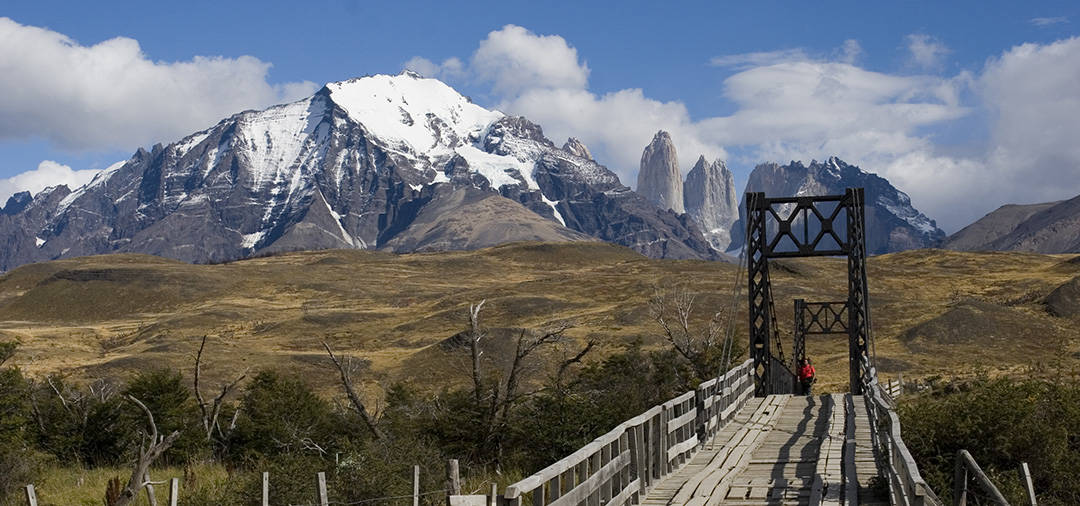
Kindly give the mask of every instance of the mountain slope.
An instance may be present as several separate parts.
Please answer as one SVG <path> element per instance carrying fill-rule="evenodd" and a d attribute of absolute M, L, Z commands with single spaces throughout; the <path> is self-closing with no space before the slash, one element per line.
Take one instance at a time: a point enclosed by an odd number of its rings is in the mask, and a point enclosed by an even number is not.
<path fill-rule="evenodd" d="M 91 183 L 74 191 L 60 187 L 12 202 L 0 215 L 0 242 L 13 245 L 0 251 L 0 271 L 30 262 L 92 254 L 122 252 L 148 253 L 191 262 L 216 262 L 293 249 L 353 248 L 404 248 L 407 241 L 388 246 L 388 227 L 406 228 L 401 219 L 430 186 L 472 187 L 501 194 L 541 216 L 592 237 L 624 245 L 648 255 L 672 258 L 719 258 L 695 226 L 651 204 L 622 185 L 615 174 L 593 161 L 555 147 L 536 124 L 477 106 L 445 84 L 410 73 L 393 76 L 378 75 L 329 84 L 307 99 L 258 111 L 245 111 L 174 143 L 137 151 L 132 158 L 99 174 Z"/>
<path fill-rule="evenodd" d="M 432 189 L 431 195 L 419 200 L 415 216 L 408 216 L 408 227 L 396 234 L 393 225 L 387 232 L 392 237 L 381 241 L 390 250 L 425 252 L 429 251 L 472 250 L 493 246 L 507 242 L 534 241 L 558 242 L 590 240 L 589 236 L 566 228 L 551 220 L 545 219 L 516 202 L 496 194 L 471 187 L 451 187 L 447 185 L 440 185 Z"/>
<path fill-rule="evenodd" d="M 950 236 L 943 243 L 943 248 L 960 251 L 977 251 L 990 249 L 990 244 L 1014 231 L 1018 226 L 1035 214 L 1050 208 L 1061 202 L 1052 202 L 1039 204 L 1019 205 L 1010 204 L 1002 206 Z"/>
<path fill-rule="evenodd" d="M 1065 253 L 1080 252 L 1080 195 L 1036 212 L 1015 227 L 1011 232 L 989 243 L 987 249 L 998 251 L 1025 251 L 1043 253 Z"/>
<path fill-rule="evenodd" d="M 834 156 L 823 162 L 812 161 L 809 166 L 795 161 L 785 166 L 774 163 L 760 164 L 751 172 L 745 192 L 765 192 L 766 197 L 843 194 L 847 187 L 863 187 L 865 191 L 867 252 L 873 255 L 936 246 L 945 238 L 944 232 L 937 227 L 935 222 L 913 207 L 908 196 L 881 177 L 844 162 Z M 742 247 L 745 242 L 745 205 L 740 205 L 740 221 L 733 226 L 733 239 L 729 250 Z"/>

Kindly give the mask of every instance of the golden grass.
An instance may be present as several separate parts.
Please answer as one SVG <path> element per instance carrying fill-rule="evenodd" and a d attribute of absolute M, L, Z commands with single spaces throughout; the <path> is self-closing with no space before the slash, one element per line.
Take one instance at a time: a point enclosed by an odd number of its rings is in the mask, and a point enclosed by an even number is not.
<path fill-rule="evenodd" d="M 87 469 L 75 467 L 51 467 L 43 471 L 35 484 L 39 506 L 102 506 L 107 483 L 111 478 L 118 477 L 124 485 L 132 473 L 130 468 L 107 467 Z M 228 478 L 228 472 L 220 465 L 203 464 L 192 467 L 196 478 L 196 486 L 211 487 L 223 484 Z M 167 467 L 152 470 L 151 476 L 154 481 L 168 481 L 171 477 L 180 479 L 179 499 L 182 505 L 185 494 L 193 484 L 185 482 L 183 468 Z M 168 484 L 154 486 L 159 505 L 168 503 Z M 139 495 L 134 503 L 137 506 L 150 506 L 145 491 Z"/>
<path fill-rule="evenodd" d="M 602 344 L 594 359 L 638 338 L 651 347 L 662 343 L 646 307 L 655 287 L 684 282 L 697 294 L 700 320 L 729 307 L 737 266 L 718 262 L 650 260 L 621 247 L 598 243 L 521 243 L 470 252 L 400 255 L 362 251 L 303 252 L 216 265 L 190 265 L 137 254 L 79 258 L 25 266 L 0 277 L 0 338 L 17 338 L 22 344 L 15 362 L 32 376 L 61 371 L 79 377 L 125 377 L 138 370 L 170 366 L 190 374 L 199 337 L 211 335 L 204 372 L 212 383 L 246 368 L 275 367 L 300 373 L 324 390 L 337 393 L 337 380 L 319 343 L 326 340 L 340 352 L 360 359 L 367 395 L 378 396 L 379 385 L 401 380 L 432 388 L 467 380 L 461 362 L 436 345 L 462 329 L 467 304 L 486 298 L 485 323 L 492 327 L 540 327 L 568 319 L 576 323 L 569 335 L 579 342 L 596 337 Z M 903 373 L 907 379 L 938 375 L 966 375 L 982 370 L 1028 374 L 1060 367 L 1075 373 L 1080 332 L 1074 322 L 1046 314 L 1040 301 L 1055 287 L 1080 274 L 1080 264 L 1066 262 L 1073 256 L 1014 253 L 969 253 L 921 250 L 874 257 L 868 263 L 876 352 L 884 375 Z M 775 261 L 772 273 L 778 321 L 789 354 L 794 299 L 839 300 L 846 298 L 846 260 L 833 258 Z M 994 317 L 1002 336 L 964 335 L 962 341 L 944 344 L 937 335 L 907 335 L 911 329 L 935 319 L 956 326 L 976 312 L 952 311 L 966 297 L 1006 311 Z M 823 391 L 847 388 L 847 345 L 844 336 L 811 337 L 807 351 L 815 359 Z M 745 286 L 741 289 L 736 338 L 746 341 Z M 1038 339 L 1008 333 L 1012 327 L 1037 329 Z M 550 357 L 574 351 L 574 345 L 565 345 Z"/>

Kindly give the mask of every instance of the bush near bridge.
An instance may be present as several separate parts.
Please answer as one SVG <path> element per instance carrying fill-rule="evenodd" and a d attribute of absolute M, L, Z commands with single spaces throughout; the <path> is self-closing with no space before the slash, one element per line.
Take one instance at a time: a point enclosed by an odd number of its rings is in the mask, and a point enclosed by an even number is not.
<path fill-rule="evenodd" d="M 903 399 L 899 409 L 903 437 L 920 468 L 922 475 L 943 500 L 951 501 L 955 458 L 959 450 L 966 449 L 1012 504 L 1028 504 L 1018 471 L 1022 462 L 1029 464 L 1039 505 L 1080 505 L 1080 382 L 1073 380 L 1047 380 L 982 377 L 978 379 L 948 385 L 930 393 Z"/>
<path fill-rule="evenodd" d="M 130 394 L 144 400 L 162 432 L 179 430 L 183 435 L 154 468 L 153 479 L 160 480 L 182 475 L 181 488 L 184 505 L 242 504 L 261 494 L 261 472 L 270 472 L 271 495 L 277 503 L 311 503 L 315 498 L 315 472 L 326 472 L 332 501 L 355 502 L 374 498 L 411 495 L 413 465 L 421 465 L 421 491 L 443 490 L 446 458 L 460 458 L 466 489 L 486 489 L 493 480 L 503 487 L 567 455 L 623 421 L 702 382 L 685 358 L 670 350 L 647 350 L 637 341 L 597 361 L 578 366 L 566 374 L 540 381 L 535 389 L 513 404 L 504 431 L 506 454 L 477 438 L 488 419 L 473 408 L 473 392 L 467 387 L 448 388 L 434 393 L 417 391 L 400 384 L 389 388 L 379 425 L 385 436 L 377 440 L 345 403 L 318 396 L 304 377 L 269 369 L 255 372 L 224 413 L 229 421 L 238 409 L 235 427 L 219 440 L 207 441 L 189 379 L 179 372 L 163 370 L 140 373 L 125 385 L 100 382 L 82 386 L 55 376 L 43 381 L 30 381 L 15 367 L 0 368 L 0 505 L 21 505 L 22 486 L 36 482 L 41 504 L 101 504 L 107 479 L 117 476 L 126 481 L 146 420 L 121 394 Z M 425 497 L 424 504 L 441 504 L 445 499 L 438 492 Z"/>

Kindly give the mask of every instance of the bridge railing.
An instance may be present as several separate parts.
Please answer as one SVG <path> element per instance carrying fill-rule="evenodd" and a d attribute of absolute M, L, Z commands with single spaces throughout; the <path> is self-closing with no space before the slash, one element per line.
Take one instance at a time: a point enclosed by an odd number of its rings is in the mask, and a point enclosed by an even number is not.
<path fill-rule="evenodd" d="M 901 437 L 900 420 L 894 408 L 892 397 L 878 381 L 876 368 L 871 364 L 867 356 L 863 356 L 860 362 L 866 381 L 864 388 L 864 396 L 870 424 L 872 442 L 879 457 L 885 461 L 878 463 L 883 476 L 888 481 L 891 504 L 909 506 L 941 506 L 941 502 L 920 475 L 917 465 Z"/>
<path fill-rule="evenodd" d="M 754 392 L 752 360 L 748 360 L 720 377 L 704 382 L 695 389 L 652 408 L 634 418 L 626 421 L 565 458 L 508 487 L 499 499 L 499 504 L 519 506 L 526 503 L 535 506 L 591 504 L 622 505 L 637 504 L 657 481 L 676 470 L 689 460 L 697 447 L 730 422 Z"/>

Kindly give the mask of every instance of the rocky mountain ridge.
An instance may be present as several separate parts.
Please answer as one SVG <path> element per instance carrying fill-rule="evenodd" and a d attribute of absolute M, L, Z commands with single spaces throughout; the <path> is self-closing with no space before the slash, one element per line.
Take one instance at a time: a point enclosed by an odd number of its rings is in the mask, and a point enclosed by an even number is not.
<path fill-rule="evenodd" d="M 567 141 L 568 149 L 558 149 L 533 122 L 479 107 L 442 82 L 406 72 L 396 76 L 376 75 L 328 84 L 310 98 L 257 111 L 245 111 L 173 143 L 139 150 L 128 160 L 98 174 L 91 183 L 73 191 L 61 185 L 33 196 L 13 196 L 0 214 L 0 241 L 10 246 L 0 253 L 0 271 L 34 261 L 113 252 L 147 253 L 192 262 L 220 262 L 266 253 L 302 249 L 357 248 L 405 251 L 410 241 L 393 242 L 425 209 L 459 193 L 437 190 L 440 185 L 475 188 L 492 193 L 532 212 L 514 216 L 555 222 L 540 228 L 565 238 L 589 237 L 624 245 L 650 257 L 719 259 L 691 219 L 657 207 L 622 184 L 614 173 L 590 159 L 582 143 Z M 531 232 L 516 236 L 517 227 L 476 244 L 477 236 L 461 227 L 434 228 L 426 222 L 426 242 L 477 247 L 536 236 Z M 433 229 L 449 235 L 430 238 Z"/>
<path fill-rule="evenodd" d="M 909 197 L 882 177 L 846 163 L 836 157 L 831 157 L 824 162 L 812 161 L 808 166 L 795 160 L 787 165 L 771 163 L 760 164 L 751 172 L 744 192 L 765 192 L 767 196 L 827 195 L 841 194 L 849 187 L 863 187 L 865 191 L 867 253 L 874 255 L 921 248 L 936 247 L 945 237 L 945 233 L 937 227 L 936 222 L 913 207 Z M 741 248 L 745 242 L 745 206 L 740 204 L 739 210 L 740 216 L 739 222 L 733 227 L 733 236 L 729 251 Z"/>

